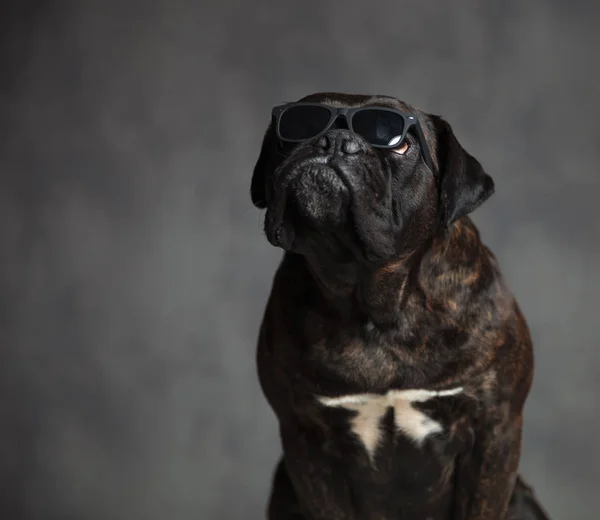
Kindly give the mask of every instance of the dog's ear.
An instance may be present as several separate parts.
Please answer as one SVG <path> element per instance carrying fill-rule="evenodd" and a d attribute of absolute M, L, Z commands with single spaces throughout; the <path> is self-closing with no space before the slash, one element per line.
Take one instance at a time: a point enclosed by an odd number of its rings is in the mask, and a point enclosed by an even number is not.
<path fill-rule="evenodd" d="M 439 173 L 439 185 L 442 216 L 442 221 L 445 225 L 449 225 L 461 217 L 472 212 L 490 197 L 494 192 L 494 181 L 483 169 L 480 163 L 475 158 L 465 151 L 458 141 L 449 123 L 438 116 L 429 116 L 434 125 L 437 141 L 437 153 Z"/>
<path fill-rule="evenodd" d="M 254 168 L 250 190 L 252 203 L 258 208 L 263 209 L 267 206 L 267 178 L 271 173 L 274 167 L 274 161 L 277 151 L 277 143 L 273 126 L 271 122 L 263 138 L 260 154 Z"/>

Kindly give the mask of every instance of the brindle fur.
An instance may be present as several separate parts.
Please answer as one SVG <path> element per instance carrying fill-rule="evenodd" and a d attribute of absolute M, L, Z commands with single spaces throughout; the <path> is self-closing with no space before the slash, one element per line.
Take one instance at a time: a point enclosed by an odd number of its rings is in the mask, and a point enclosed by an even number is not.
<path fill-rule="evenodd" d="M 313 247 L 287 251 L 276 274 L 260 331 L 257 354 L 260 384 L 278 419 L 284 455 L 275 473 L 268 513 L 269 520 L 541 520 L 546 518 L 529 489 L 517 476 L 524 404 L 531 386 L 533 370 L 532 346 L 528 328 L 515 299 L 504 282 L 495 257 L 483 243 L 466 210 L 456 209 L 454 198 L 462 196 L 442 176 L 452 174 L 447 163 L 466 162 L 465 153 L 441 119 L 423 114 L 396 100 L 327 94 L 309 97 L 343 105 L 386 104 L 418 113 L 441 173 L 436 177 L 415 174 L 402 188 L 402 197 L 416 198 L 415 192 L 424 193 L 420 204 L 405 222 L 392 256 L 374 261 L 334 257 L 317 237 Z M 367 393 L 384 393 L 391 389 L 425 388 L 434 390 L 462 386 L 465 392 L 415 405 L 444 426 L 445 432 L 428 439 L 421 448 L 395 431 L 391 408 L 383 418 L 381 440 L 372 460 L 347 427 L 353 411 L 323 407 L 315 397 Z M 268 130 L 253 181 L 253 201 L 262 208 L 273 203 L 269 176 L 285 157 L 283 152 L 274 153 L 273 132 Z M 494 185 L 488 185 L 482 199 L 490 195 Z M 421 160 L 414 171 L 424 168 Z"/>

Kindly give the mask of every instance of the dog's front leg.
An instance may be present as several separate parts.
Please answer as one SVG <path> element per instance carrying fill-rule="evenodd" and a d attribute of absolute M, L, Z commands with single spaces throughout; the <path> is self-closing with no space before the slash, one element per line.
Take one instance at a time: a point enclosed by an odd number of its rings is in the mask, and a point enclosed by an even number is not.
<path fill-rule="evenodd" d="M 455 489 L 455 509 L 453 520 L 504 520 L 517 477 L 521 441 L 522 417 L 520 413 L 508 417 L 488 410 L 485 419 L 474 431 L 474 439 L 471 449 L 458 457 L 456 468 Z"/>
<path fill-rule="evenodd" d="M 320 437 L 320 433 L 295 426 L 281 429 L 281 435 L 284 452 L 284 465 L 293 487 L 300 507 L 306 520 L 357 520 L 362 517 L 357 510 L 357 504 L 353 504 L 350 484 L 341 466 L 341 460 L 323 450 L 323 441 Z"/>

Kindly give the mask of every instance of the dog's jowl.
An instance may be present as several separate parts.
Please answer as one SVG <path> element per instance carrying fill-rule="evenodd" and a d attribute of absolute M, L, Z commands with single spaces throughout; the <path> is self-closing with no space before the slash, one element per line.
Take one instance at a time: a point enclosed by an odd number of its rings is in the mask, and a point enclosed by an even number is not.
<path fill-rule="evenodd" d="M 532 345 L 527 325 L 492 253 L 482 242 L 469 214 L 493 195 L 494 183 L 475 158 L 465 151 L 444 119 L 425 113 L 391 97 L 321 93 L 273 109 L 252 179 L 251 195 L 254 205 L 265 210 L 265 232 L 269 242 L 285 251 L 271 290 L 259 336 L 257 362 L 261 387 L 279 422 L 283 456 L 275 471 L 267 514 L 270 520 L 532 520 L 547 519 L 529 487 L 518 476 L 523 410 L 533 375 Z"/>

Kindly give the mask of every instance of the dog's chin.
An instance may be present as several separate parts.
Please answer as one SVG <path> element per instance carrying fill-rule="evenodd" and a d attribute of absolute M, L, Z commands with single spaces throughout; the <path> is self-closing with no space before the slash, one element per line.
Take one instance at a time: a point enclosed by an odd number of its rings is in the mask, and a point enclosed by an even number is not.
<path fill-rule="evenodd" d="M 307 235 L 321 232 L 330 233 L 344 226 L 348 219 L 350 200 L 350 192 L 339 171 L 323 163 L 311 163 L 294 172 L 280 190 L 267 211 L 265 226 L 267 237 L 274 246 L 290 251 Z"/>

